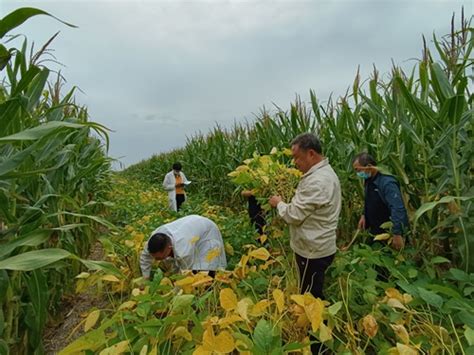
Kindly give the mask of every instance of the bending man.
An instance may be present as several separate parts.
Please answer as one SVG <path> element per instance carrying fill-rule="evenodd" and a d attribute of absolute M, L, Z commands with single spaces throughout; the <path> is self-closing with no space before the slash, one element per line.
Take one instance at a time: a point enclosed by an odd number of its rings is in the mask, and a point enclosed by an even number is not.
<path fill-rule="evenodd" d="M 190 215 L 160 226 L 152 233 L 143 250 L 140 257 L 140 266 L 144 278 L 149 280 L 153 260 L 163 260 L 168 258 L 172 258 L 177 269 L 179 270 L 208 271 L 212 277 L 217 269 L 225 269 L 227 265 L 224 245 L 221 234 L 216 224 L 210 220 L 204 217 L 196 215 Z"/>

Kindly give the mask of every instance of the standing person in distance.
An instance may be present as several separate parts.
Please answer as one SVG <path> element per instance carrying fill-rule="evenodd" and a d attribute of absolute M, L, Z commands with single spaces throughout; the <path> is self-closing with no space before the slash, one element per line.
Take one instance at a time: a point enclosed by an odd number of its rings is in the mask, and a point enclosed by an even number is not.
<path fill-rule="evenodd" d="M 396 250 L 400 250 L 404 247 L 405 243 L 403 236 L 404 232 L 408 231 L 409 225 L 407 213 L 402 197 L 400 187 L 396 179 L 390 175 L 383 174 L 378 170 L 376 161 L 370 154 L 363 152 L 353 158 L 353 167 L 358 177 L 364 179 L 364 212 L 359 221 L 358 226 L 359 230 L 367 230 L 373 235 L 381 234 L 387 231 L 380 227 L 385 223 L 391 221 L 393 224 L 392 231 L 393 235 L 392 242 L 392 247 Z"/>
<path fill-rule="evenodd" d="M 163 183 L 164 190 L 168 192 L 168 199 L 169 209 L 178 212 L 182 204 L 186 199 L 186 195 L 184 187 L 190 183 L 187 179 L 185 175 L 182 171 L 182 167 L 181 163 L 177 162 L 172 165 L 172 170 L 166 174 Z"/>

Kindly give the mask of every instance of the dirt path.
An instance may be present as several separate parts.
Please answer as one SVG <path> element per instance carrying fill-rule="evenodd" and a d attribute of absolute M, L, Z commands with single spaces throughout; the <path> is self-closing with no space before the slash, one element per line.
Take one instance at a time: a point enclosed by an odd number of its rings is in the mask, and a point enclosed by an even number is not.
<path fill-rule="evenodd" d="M 88 310 L 94 307 L 101 309 L 106 307 L 108 303 L 104 295 L 99 296 L 92 288 L 83 293 L 65 296 L 61 305 L 62 313 L 58 317 L 61 321 L 55 324 L 48 324 L 44 332 L 44 349 L 46 354 L 56 354 L 65 347 L 83 334 L 83 327 L 79 327 L 72 335 L 71 333 L 83 319 Z M 88 259 L 93 260 L 103 260 L 103 250 L 101 245 L 98 241 L 92 249 Z"/>

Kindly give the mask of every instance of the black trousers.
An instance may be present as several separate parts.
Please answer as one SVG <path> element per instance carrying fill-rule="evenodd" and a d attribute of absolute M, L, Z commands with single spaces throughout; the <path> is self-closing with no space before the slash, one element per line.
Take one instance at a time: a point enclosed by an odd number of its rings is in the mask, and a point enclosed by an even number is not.
<path fill-rule="evenodd" d="M 329 267 L 334 259 L 335 254 L 326 257 L 314 259 L 309 259 L 301 256 L 297 254 L 295 254 L 299 272 L 301 292 L 303 294 L 306 292 L 310 292 L 313 296 L 317 298 L 324 299 L 323 291 L 323 287 L 326 269 Z"/>
<path fill-rule="evenodd" d="M 295 254 L 299 271 L 301 292 L 303 294 L 308 291 L 315 297 L 324 300 L 323 287 L 326 269 L 330 266 L 335 256 L 335 254 L 326 257 L 315 259 L 311 259 L 305 258 L 297 254 Z M 316 338 L 310 335 L 310 339 L 313 343 L 311 345 L 311 352 L 313 355 L 318 354 L 330 354 L 331 352 L 323 343 L 318 342 Z"/>
<path fill-rule="evenodd" d="M 260 235 L 263 234 L 263 229 L 266 224 L 265 215 L 265 214 L 260 205 L 254 196 L 250 196 L 248 199 L 248 212 L 251 222 L 255 227 L 257 231 Z"/>
<path fill-rule="evenodd" d="M 178 212 L 182 204 L 185 200 L 185 195 L 183 194 L 176 194 L 176 198 L 177 208 Z"/>

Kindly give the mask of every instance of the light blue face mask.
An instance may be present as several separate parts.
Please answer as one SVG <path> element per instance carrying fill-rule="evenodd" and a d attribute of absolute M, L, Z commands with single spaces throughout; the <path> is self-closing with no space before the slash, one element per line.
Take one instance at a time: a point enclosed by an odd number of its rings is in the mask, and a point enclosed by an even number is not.
<path fill-rule="evenodd" d="M 360 171 L 356 173 L 358 177 L 359 177 L 365 180 L 371 177 L 370 173 L 362 171 Z"/>

